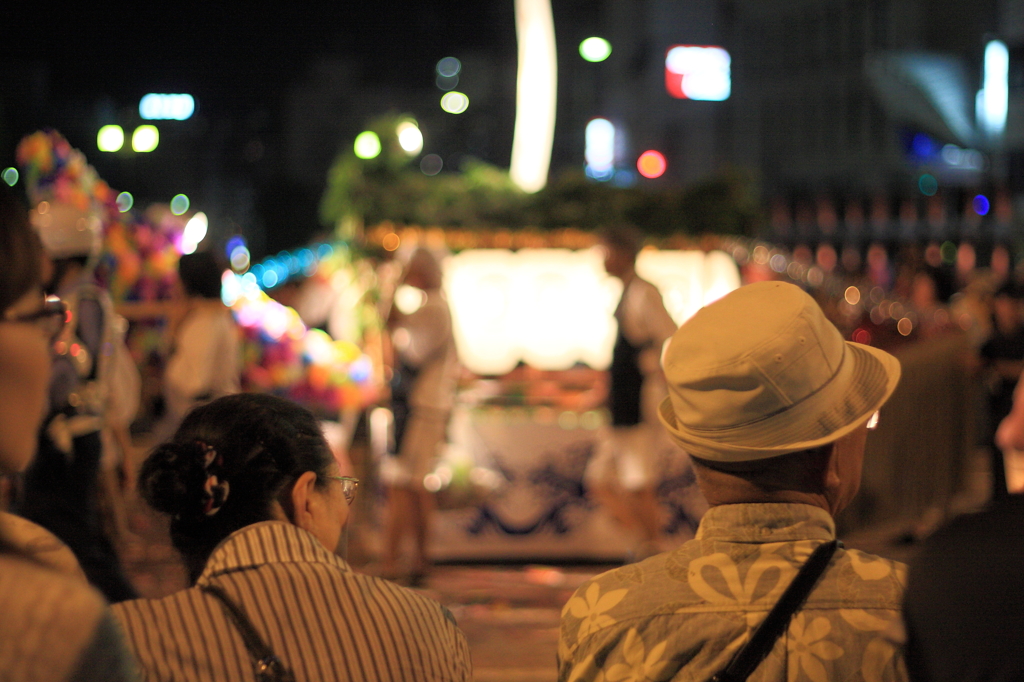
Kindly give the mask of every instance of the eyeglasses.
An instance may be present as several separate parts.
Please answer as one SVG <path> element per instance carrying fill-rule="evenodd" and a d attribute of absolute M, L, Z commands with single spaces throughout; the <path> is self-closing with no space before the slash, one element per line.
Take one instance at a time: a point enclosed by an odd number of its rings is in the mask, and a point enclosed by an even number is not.
<path fill-rule="evenodd" d="M 879 421 L 880 412 L 876 410 L 867 421 L 866 426 L 867 430 L 873 430 L 877 428 Z"/>
<path fill-rule="evenodd" d="M 342 491 L 348 505 L 352 504 L 360 482 L 358 478 L 342 476 L 326 475 L 324 477 L 342 482 Z"/>
<path fill-rule="evenodd" d="M 39 309 L 32 312 L 6 318 L 2 321 L 34 324 L 41 328 L 51 342 L 55 341 L 63 331 L 70 318 L 67 304 L 56 296 L 47 296 Z"/>

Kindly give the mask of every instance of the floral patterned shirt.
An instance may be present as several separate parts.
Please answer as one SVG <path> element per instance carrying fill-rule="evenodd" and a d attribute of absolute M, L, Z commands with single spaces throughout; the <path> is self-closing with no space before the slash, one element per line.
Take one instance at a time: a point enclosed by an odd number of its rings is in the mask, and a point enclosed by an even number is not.
<path fill-rule="evenodd" d="M 563 682 L 653 682 L 679 680 L 702 682 L 723 669 L 767 614 L 816 546 L 835 537 L 834 521 L 826 511 L 808 504 L 726 504 L 708 510 L 694 539 L 675 550 L 600 575 L 581 586 L 563 608 L 559 647 L 559 679 Z M 902 651 L 884 633 L 899 616 L 905 582 L 905 565 L 853 550 L 839 550 L 801 610 L 769 655 L 750 676 L 751 681 L 821 682 L 906 680 Z"/>

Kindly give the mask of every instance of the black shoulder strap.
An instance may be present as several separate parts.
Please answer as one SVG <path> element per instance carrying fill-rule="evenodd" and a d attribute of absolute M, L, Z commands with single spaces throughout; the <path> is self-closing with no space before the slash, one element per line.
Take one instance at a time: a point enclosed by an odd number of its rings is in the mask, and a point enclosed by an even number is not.
<path fill-rule="evenodd" d="M 242 637 L 251 659 L 258 682 L 294 682 L 294 677 L 292 673 L 277 657 L 269 646 L 264 642 L 251 623 L 242 611 L 226 594 L 220 587 L 210 584 L 199 586 L 203 592 L 211 595 L 220 601 Z"/>
<path fill-rule="evenodd" d="M 786 589 L 778 601 L 744 647 L 738 652 L 726 668 L 712 677 L 710 682 L 741 682 L 747 679 L 754 670 L 768 655 L 781 635 L 787 630 L 791 618 L 800 608 L 828 566 L 836 550 L 842 544 L 837 539 L 817 547 Z"/>

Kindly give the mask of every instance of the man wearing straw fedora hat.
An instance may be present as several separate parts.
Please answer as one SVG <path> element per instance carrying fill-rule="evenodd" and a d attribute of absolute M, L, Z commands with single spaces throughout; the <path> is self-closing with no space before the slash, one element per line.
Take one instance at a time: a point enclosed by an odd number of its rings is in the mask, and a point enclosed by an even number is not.
<path fill-rule="evenodd" d="M 905 566 L 837 545 L 833 518 L 858 491 L 867 433 L 901 376 L 898 360 L 881 350 L 845 341 L 812 298 L 796 286 L 775 281 L 746 285 L 698 312 L 675 333 L 661 358 L 670 393 L 660 406 L 659 417 L 673 440 L 692 456 L 700 487 L 710 506 L 695 539 L 670 552 L 602 574 L 581 586 L 563 609 L 559 652 L 560 680 L 675 679 L 744 679 L 747 674 L 758 680 L 904 680 L 903 656 L 885 632 L 900 614 Z"/>

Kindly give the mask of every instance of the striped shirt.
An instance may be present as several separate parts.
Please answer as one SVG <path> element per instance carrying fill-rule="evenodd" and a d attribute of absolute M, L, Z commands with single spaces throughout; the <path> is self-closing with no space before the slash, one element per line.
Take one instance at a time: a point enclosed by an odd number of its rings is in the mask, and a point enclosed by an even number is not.
<path fill-rule="evenodd" d="M 117 604 L 112 609 L 126 631 L 128 644 L 137 657 L 145 680 L 238 681 L 255 679 L 252 663 L 239 631 L 216 598 L 197 588 L 209 584 L 219 586 L 250 620 L 258 633 L 300 682 L 307 680 L 411 681 L 471 680 L 471 666 L 467 641 L 447 610 L 436 602 L 387 581 L 354 572 L 345 561 L 325 549 L 312 535 L 286 522 L 270 521 L 247 526 L 231 535 L 214 550 L 195 586 L 161 599 L 140 599 Z"/>

